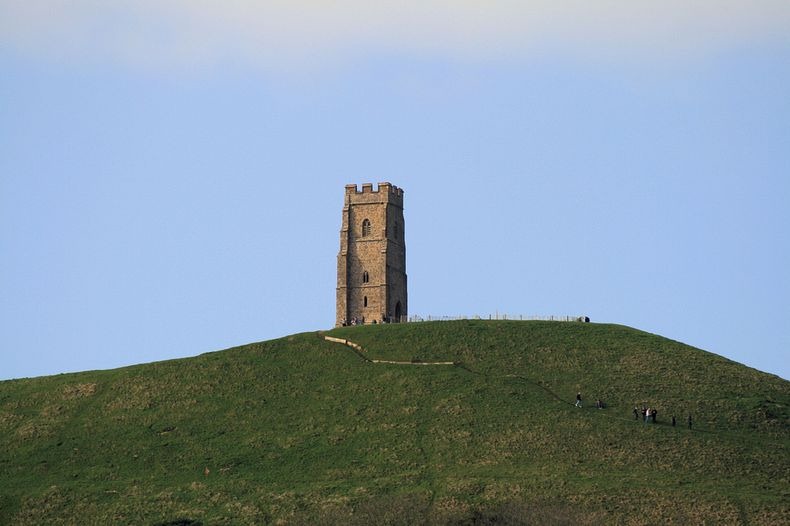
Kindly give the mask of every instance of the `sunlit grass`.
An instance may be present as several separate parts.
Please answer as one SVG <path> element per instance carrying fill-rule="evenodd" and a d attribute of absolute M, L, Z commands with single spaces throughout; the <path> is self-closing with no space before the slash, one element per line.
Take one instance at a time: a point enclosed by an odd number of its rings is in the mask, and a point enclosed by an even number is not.
<path fill-rule="evenodd" d="M 0 383 L 0 523 L 165 523 L 183 519 L 208 524 L 268 523 L 280 520 L 293 523 L 443 523 L 529 514 L 549 522 L 615 520 L 697 522 L 702 518 L 727 522 L 781 523 L 790 513 L 788 412 L 790 388 L 784 380 L 657 336 L 615 325 L 545 322 L 461 321 L 341 328 L 326 333 L 360 343 L 367 358 L 458 362 L 456 366 L 429 367 L 370 364 L 346 346 L 324 341 L 318 333 L 308 333 L 191 358 L 125 368 Z M 658 424 L 649 426 L 633 420 L 634 403 L 659 408 Z M 582 391 L 586 406 L 579 410 L 571 404 L 577 391 Z M 656 509 L 641 509 L 644 498 L 652 499 Z M 686 429 L 687 414 L 694 416 L 693 430 Z M 607 404 L 604 410 L 593 407 L 597 397 Z M 668 424 L 674 413 L 678 427 Z"/>

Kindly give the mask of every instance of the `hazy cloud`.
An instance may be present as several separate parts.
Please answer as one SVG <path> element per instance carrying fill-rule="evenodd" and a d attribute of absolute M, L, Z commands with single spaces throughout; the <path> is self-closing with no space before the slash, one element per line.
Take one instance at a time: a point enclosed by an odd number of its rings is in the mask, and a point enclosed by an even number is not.
<path fill-rule="evenodd" d="M 381 53 L 428 55 L 463 61 L 524 59 L 548 52 L 560 52 L 587 60 L 673 60 L 699 57 L 742 45 L 790 39 L 790 3 L 786 0 L 704 0 L 624 1 L 602 0 L 525 0 L 511 1 L 431 0 L 374 1 L 364 0 L 213 0 L 70 0 L 0 0 L 0 46 L 18 53 L 60 60 L 109 61 L 149 67 L 203 67 L 228 60 L 264 68 L 319 67 Z"/>

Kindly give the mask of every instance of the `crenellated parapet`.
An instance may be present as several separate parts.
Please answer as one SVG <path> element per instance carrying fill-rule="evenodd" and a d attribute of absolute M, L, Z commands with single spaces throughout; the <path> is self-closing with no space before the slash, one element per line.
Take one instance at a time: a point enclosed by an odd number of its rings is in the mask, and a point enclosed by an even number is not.
<path fill-rule="evenodd" d="M 345 192 L 347 197 L 347 201 L 352 200 L 355 202 L 388 202 L 402 207 L 403 203 L 403 190 L 400 188 L 388 182 L 379 182 L 376 187 L 371 183 L 365 183 L 361 185 L 361 189 L 355 184 L 349 184 L 345 186 Z"/>

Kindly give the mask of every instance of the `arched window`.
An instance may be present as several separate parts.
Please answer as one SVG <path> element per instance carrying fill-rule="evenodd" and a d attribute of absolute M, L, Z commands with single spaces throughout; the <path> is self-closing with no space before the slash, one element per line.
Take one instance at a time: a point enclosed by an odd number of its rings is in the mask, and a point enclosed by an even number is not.
<path fill-rule="evenodd" d="M 362 223 L 362 237 L 366 237 L 370 235 L 371 229 L 371 224 L 369 219 L 364 219 Z"/>
<path fill-rule="evenodd" d="M 363 299 L 364 307 L 367 307 L 368 305 L 368 299 L 366 295 Z"/>
<path fill-rule="evenodd" d="M 367 271 L 364 271 L 362 277 L 362 282 L 364 283 L 368 283 L 369 281 L 369 275 Z"/>

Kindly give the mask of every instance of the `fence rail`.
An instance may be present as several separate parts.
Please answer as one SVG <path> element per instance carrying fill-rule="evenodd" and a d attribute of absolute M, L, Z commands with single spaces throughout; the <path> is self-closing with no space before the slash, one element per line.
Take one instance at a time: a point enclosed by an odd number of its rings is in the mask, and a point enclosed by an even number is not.
<path fill-rule="evenodd" d="M 416 322 L 437 321 L 476 320 L 505 320 L 528 321 L 550 321 L 573 322 L 589 322 L 590 318 L 586 316 L 559 316 L 553 315 L 549 316 L 533 315 L 513 315 L 501 313 L 495 313 L 497 314 L 479 315 L 438 316 L 431 315 L 425 316 L 413 315 L 403 319 L 402 321 L 412 323 Z"/>
<path fill-rule="evenodd" d="M 571 322 L 590 322 L 590 318 L 586 316 L 530 315 L 514 315 L 502 313 L 484 315 L 468 315 L 444 316 L 428 315 L 424 317 L 419 315 L 405 316 L 399 318 L 391 318 L 380 323 L 414 323 L 440 321 L 475 320 L 500 320 L 523 321 L 548 321 Z M 361 320 L 353 319 L 349 325 L 363 325 L 372 323 L 374 324 L 379 323 L 375 320 L 368 323 L 363 317 Z M 348 325 L 344 323 L 343 326 Z"/>

